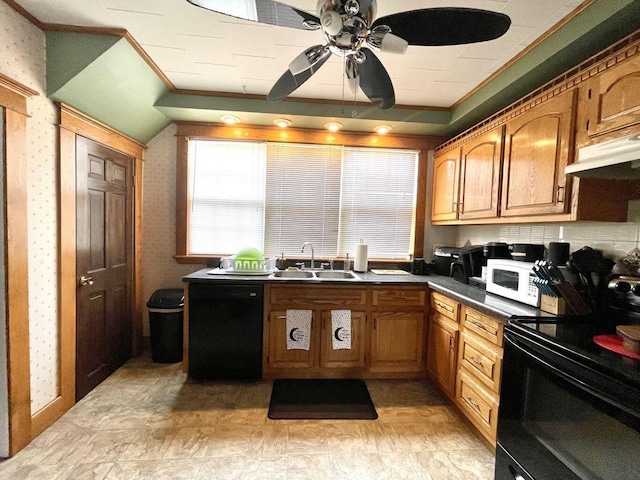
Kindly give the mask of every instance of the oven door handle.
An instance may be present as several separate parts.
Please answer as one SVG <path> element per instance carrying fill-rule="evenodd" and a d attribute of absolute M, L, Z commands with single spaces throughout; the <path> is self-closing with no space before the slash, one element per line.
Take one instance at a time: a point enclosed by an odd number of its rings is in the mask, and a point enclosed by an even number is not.
<path fill-rule="evenodd" d="M 589 394 L 634 416 L 640 421 L 638 410 L 627 404 L 617 400 L 611 395 L 596 387 L 596 382 L 588 378 L 589 374 L 594 375 L 593 371 L 586 366 L 581 366 L 573 360 L 531 339 L 527 339 L 519 342 L 517 336 L 505 331 L 504 336 L 505 346 L 509 345 L 532 361 L 553 374 Z M 608 379 L 603 375 L 597 374 L 599 383 L 607 383 L 607 390 L 611 392 L 619 392 L 627 389 L 626 398 L 637 398 L 637 392 L 628 393 L 628 388 L 614 379 Z M 560 362 L 565 368 L 558 368 Z M 553 359 L 558 359 L 554 363 Z"/>

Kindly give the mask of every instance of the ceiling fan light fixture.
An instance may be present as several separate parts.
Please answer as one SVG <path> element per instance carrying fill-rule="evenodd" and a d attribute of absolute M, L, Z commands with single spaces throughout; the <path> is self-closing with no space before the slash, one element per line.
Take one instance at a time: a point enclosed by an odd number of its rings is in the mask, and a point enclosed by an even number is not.
<path fill-rule="evenodd" d="M 224 115 L 220 117 L 220 118 L 223 122 L 229 125 L 232 125 L 237 123 L 240 122 L 240 118 L 236 116 L 230 115 Z"/>
<path fill-rule="evenodd" d="M 405 54 L 408 47 L 408 42 L 402 38 L 392 33 L 390 27 L 383 25 L 376 26 L 367 36 L 366 39 L 367 44 L 373 49 L 377 51 L 381 51 L 386 53 Z"/>
<path fill-rule="evenodd" d="M 332 132 L 336 132 L 343 128 L 343 126 L 341 123 L 337 122 L 329 122 L 324 125 L 325 128 Z"/>
<path fill-rule="evenodd" d="M 331 36 L 338 35 L 341 31 L 343 27 L 343 22 L 342 18 L 338 12 L 332 10 L 328 10 L 323 13 L 320 19 L 322 27 L 325 33 Z"/>
<path fill-rule="evenodd" d="M 374 132 L 378 133 L 376 134 L 384 135 L 388 133 L 393 129 L 390 125 L 378 125 L 373 128 Z"/>
<path fill-rule="evenodd" d="M 288 119 L 284 118 L 278 118 L 273 121 L 273 123 L 277 126 L 281 128 L 286 128 L 291 125 L 292 125 L 292 121 Z"/>

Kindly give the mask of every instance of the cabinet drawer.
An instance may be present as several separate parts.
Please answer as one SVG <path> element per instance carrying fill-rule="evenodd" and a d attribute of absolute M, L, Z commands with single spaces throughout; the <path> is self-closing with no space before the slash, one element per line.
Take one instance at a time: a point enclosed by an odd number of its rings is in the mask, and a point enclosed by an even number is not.
<path fill-rule="evenodd" d="M 287 287 L 272 287 L 270 295 L 270 303 L 282 306 L 289 306 L 293 308 L 302 308 L 316 305 L 326 307 L 366 306 L 367 302 L 367 290 L 363 288 L 333 287 L 331 286 L 321 287 L 315 286 Z"/>
<path fill-rule="evenodd" d="M 426 289 L 406 288 L 386 288 L 382 289 L 374 288 L 372 291 L 372 305 L 377 306 L 386 307 L 390 306 L 401 307 L 422 306 L 426 305 Z"/>
<path fill-rule="evenodd" d="M 463 411 L 472 423 L 478 427 L 488 440 L 495 444 L 497 427 L 498 411 L 499 405 L 497 396 L 484 389 L 480 384 L 475 381 L 473 376 L 469 374 L 463 367 L 459 372 L 456 398 L 458 405 Z"/>
<path fill-rule="evenodd" d="M 483 340 L 468 332 L 462 332 L 461 341 L 459 365 L 463 366 L 479 380 L 497 394 L 500 390 L 500 384 L 502 364 L 502 349 L 494 345 L 488 344 Z"/>
<path fill-rule="evenodd" d="M 458 322 L 458 317 L 459 303 L 439 293 L 435 292 L 431 292 L 431 299 L 430 304 L 432 309 L 453 320 Z"/>
<path fill-rule="evenodd" d="M 500 322 L 490 317 L 480 313 L 470 308 L 465 308 L 462 321 L 464 328 L 472 332 L 486 340 L 500 347 L 503 345 L 503 335 L 504 325 Z"/>

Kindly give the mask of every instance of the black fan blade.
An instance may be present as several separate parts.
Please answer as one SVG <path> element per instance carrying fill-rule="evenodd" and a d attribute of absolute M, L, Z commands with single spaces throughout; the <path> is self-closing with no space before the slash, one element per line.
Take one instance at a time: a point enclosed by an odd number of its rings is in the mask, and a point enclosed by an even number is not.
<path fill-rule="evenodd" d="M 493 40 L 503 35 L 509 29 L 511 22 L 510 18 L 504 14 L 485 10 L 451 7 L 453 8 L 436 8 L 407 11 L 379 18 L 374 23 L 373 27 L 380 25 L 388 25 L 393 33 L 408 41 L 410 45 L 433 46 L 464 44 Z"/>
<path fill-rule="evenodd" d="M 186 0 L 192 4 L 204 8 L 208 10 L 237 18 L 273 25 L 299 29 L 309 29 L 304 22 L 310 22 L 319 26 L 320 22 L 316 16 L 302 11 L 285 4 L 271 0 L 254 0 L 255 4 L 255 11 L 250 12 L 239 8 L 237 2 L 232 2 L 226 1 L 224 7 L 219 0 Z"/>
<path fill-rule="evenodd" d="M 296 76 L 288 69 L 278 80 L 267 95 L 267 99 L 270 101 L 277 102 L 282 100 L 289 95 L 309 79 L 328 59 L 330 55 L 323 56 L 314 65 L 298 74 Z"/>
<path fill-rule="evenodd" d="M 358 66 L 360 81 L 359 79 L 360 86 L 363 91 L 372 102 L 378 104 L 379 108 L 386 109 L 393 107 L 395 103 L 395 95 L 393 86 L 390 78 L 384 66 L 371 50 L 363 47 L 360 51 L 364 53 L 366 57 L 366 61 Z"/>

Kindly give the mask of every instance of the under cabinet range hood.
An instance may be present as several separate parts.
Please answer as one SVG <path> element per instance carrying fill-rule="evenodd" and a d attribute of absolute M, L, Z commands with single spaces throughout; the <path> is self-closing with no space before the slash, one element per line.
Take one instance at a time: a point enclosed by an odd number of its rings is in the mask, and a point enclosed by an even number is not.
<path fill-rule="evenodd" d="M 595 178 L 625 180 L 635 180 L 640 179 L 640 132 L 578 149 L 578 161 L 565 167 L 565 174 L 588 178 Z"/>

